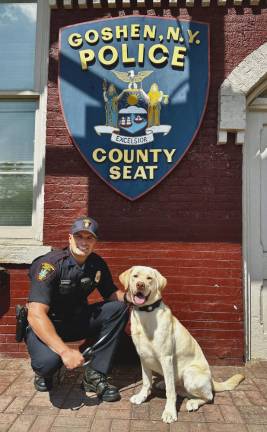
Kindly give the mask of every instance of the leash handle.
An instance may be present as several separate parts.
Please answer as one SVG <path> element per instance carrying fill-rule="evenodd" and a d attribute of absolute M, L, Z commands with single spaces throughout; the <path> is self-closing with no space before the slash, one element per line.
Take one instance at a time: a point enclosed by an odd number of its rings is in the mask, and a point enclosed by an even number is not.
<path fill-rule="evenodd" d="M 91 363 L 93 356 L 93 347 L 90 346 L 86 348 L 82 353 L 83 356 L 85 360 L 85 364 L 84 362 L 83 367 L 87 366 L 90 362 Z"/>

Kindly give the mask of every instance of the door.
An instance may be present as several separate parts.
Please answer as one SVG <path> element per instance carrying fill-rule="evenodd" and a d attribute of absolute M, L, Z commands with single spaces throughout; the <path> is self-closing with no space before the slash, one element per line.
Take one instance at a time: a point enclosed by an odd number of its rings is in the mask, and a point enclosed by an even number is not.
<path fill-rule="evenodd" d="M 247 351 L 247 359 L 260 358 L 267 359 L 267 98 L 263 97 L 256 99 L 249 107 L 247 114 L 247 129 L 244 150 L 243 203 L 244 216 L 243 219 L 244 225 L 243 229 L 244 249 L 244 270 L 245 280 Z"/>

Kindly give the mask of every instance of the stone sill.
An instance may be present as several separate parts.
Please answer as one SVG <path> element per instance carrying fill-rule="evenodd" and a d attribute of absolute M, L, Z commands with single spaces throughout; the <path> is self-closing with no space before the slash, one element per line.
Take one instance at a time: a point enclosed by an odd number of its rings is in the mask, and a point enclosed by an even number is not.
<path fill-rule="evenodd" d="M 24 244 L 15 244 L 15 240 L 11 246 L 10 242 L 5 242 L 2 240 L 0 244 L 0 264 L 31 264 L 34 259 L 39 256 L 47 253 L 53 249 L 49 246 L 45 246 L 41 244 L 27 244 L 24 240 Z"/>

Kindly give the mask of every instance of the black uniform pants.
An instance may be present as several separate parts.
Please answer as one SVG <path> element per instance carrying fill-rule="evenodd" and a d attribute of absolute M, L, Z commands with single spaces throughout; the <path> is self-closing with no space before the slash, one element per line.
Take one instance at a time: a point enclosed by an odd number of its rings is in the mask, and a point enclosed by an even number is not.
<path fill-rule="evenodd" d="M 66 342 L 72 342 L 91 337 L 99 339 L 113 329 L 112 335 L 96 353 L 90 366 L 94 369 L 105 374 L 110 370 L 112 363 L 112 359 L 121 335 L 124 329 L 128 319 L 128 312 L 121 316 L 126 307 L 125 303 L 118 301 L 108 301 L 89 305 L 78 315 L 66 322 L 54 322 L 56 330 L 60 337 Z M 33 330 L 29 327 L 27 330 L 26 341 L 27 346 L 31 359 L 31 364 L 34 371 L 41 376 L 50 376 L 58 370 L 62 365 L 61 357 L 53 351 L 37 337 Z"/>

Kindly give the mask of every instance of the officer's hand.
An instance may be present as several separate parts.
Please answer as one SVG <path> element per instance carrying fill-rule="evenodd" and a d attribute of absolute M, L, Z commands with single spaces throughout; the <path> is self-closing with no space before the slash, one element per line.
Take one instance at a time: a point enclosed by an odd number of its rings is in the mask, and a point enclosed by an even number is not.
<path fill-rule="evenodd" d="M 69 348 L 65 350 L 64 350 L 61 355 L 61 358 L 64 364 L 67 369 L 73 369 L 82 366 L 84 362 L 85 361 L 83 356 L 78 350 Z"/>

